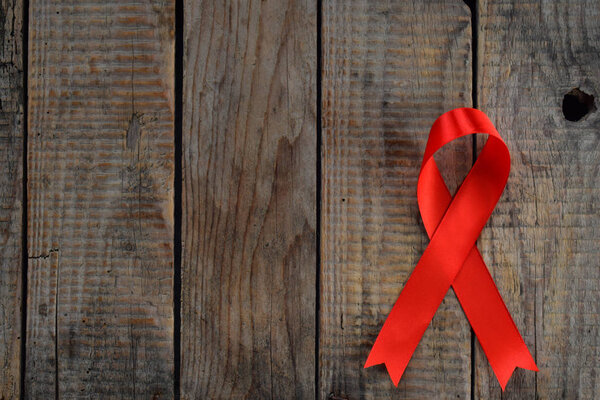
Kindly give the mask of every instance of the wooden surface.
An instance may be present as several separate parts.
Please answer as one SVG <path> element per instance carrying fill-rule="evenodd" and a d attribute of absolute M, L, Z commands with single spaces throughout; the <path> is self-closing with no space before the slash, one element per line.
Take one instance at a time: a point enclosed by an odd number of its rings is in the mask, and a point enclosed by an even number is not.
<path fill-rule="evenodd" d="M 29 33 L 28 232 L 27 355 L 25 397 L 30 399 L 121 398 L 171 398 L 173 391 L 173 298 L 174 48 L 174 3 L 162 1 L 80 1 L 72 3 L 33 0 L 29 4 Z"/>
<path fill-rule="evenodd" d="M 480 0 L 472 3 L 473 15 L 462 0 L 395 1 L 385 0 L 182 0 L 176 25 L 175 0 L 0 1 L 0 399 L 401 399 L 600 399 L 599 241 L 600 235 L 600 111 L 600 4 L 582 1 Z M 396 389 L 382 366 L 361 368 L 386 316 L 428 243 L 416 200 L 417 176 L 430 125 L 444 110 L 473 104 L 488 114 L 511 149 L 512 169 L 506 190 L 477 244 L 510 311 L 541 369 L 538 373 L 517 369 L 503 394 L 452 290 L 447 294 Z M 453 193 L 473 163 L 473 138 L 466 137 L 435 156 Z"/>
<path fill-rule="evenodd" d="M 185 50 L 183 92 L 182 320 L 181 392 L 184 399 L 276 398 L 280 399 L 311 398 L 315 395 L 316 204 L 316 3 L 292 0 L 234 1 L 229 4 L 218 2 L 187 0 L 184 31 Z"/>
<path fill-rule="evenodd" d="M 503 297 L 537 362 L 539 373 L 517 370 L 503 396 L 479 347 L 477 351 L 475 397 L 483 399 L 497 398 L 512 399 L 536 398 L 545 399 L 600 399 L 600 271 L 599 267 L 600 201 L 599 146 L 600 116 L 597 110 L 578 122 L 566 121 L 561 109 L 564 95 L 576 87 L 595 97 L 597 106 L 600 93 L 600 6 L 598 2 L 564 1 L 550 3 L 539 1 L 481 1 L 480 10 L 478 91 L 480 108 L 488 114 L 508 144 L 512 157 L 512 170 L 506 190 L 482 235 L 479 245 Z"/>
<path fill-rule="evenodd" d="M 20 371 L 22 271 L 22 220 L 23 204 L 22 193 L 24 118 L 23 68 L 22 13 L 22 1 L 2 0 L 0 4 L 0 399 L 18 399 L 20 395 Z"/>
<path fill-rule="evenodd" d="M 471 103 L 471 30 L 469 9 L 461 1 L 400 2 L 355 0 L 325 0 L 323 4 L 323 46 L 322 193 L 321 312 L 320 317 L 319 398 L 351 399 L 364 398 L 469 398 L 471 385 L 470 329 L 453 292 L 449 293 L 419 345 L 398 387 L 394 387 L 383 365 L 362 369 L 368 353 L 387 315 L 428 242 L 419 214 L 416 196 L 416 183 L 429 128 L 436 117 L 445 111 Z M 472 159 L 470 138 L 466 138 L 443 156 L 440 163 L 454 189 L 470 168 Z"/>

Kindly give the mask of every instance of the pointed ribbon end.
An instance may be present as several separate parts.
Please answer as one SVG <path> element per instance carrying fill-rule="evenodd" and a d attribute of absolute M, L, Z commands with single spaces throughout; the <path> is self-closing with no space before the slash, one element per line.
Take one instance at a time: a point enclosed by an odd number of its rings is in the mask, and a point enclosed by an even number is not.
<path fill-rule="evenodd" d="M 534 360 L 529 352 L 527 351 L 520 360 L 516 361 L 513 366 L 502 371 L 496 372 L 496 376 L 501 387 L 502 391 L 504 391 L 511 376 L 516 368 L 522 368 L 536 372 L 540 372 Z"/>
<path fill-rule="evenodd" d="M 385 362 L 383 359 L 380 359 L 376 356 L 374 351 L 372 350 L 369 355 L 365 363 L 364 367 L 365 369 Z"/>
<path fill-rule="evenodd" d="M 516 368 L 516 366 L 515 366 L 506 373 L 496 374 L 496 376 L 500 385 L 502 392 L 504 392 L 508 383 L 513 373 Z"/>
<path fill-rule="evenodd" d="M 365 369 L 375 365 L 384 364 L 393 384 L 397 387 L 401 378 L 406 367 L 407 363 L 403 362 L 399 359 L 395 361 L 393 360 L 386 359 L 386 356 L 384 352 L 378 352 L 377 341 L 376 341 L 365 363 L 364 367 Z"/>

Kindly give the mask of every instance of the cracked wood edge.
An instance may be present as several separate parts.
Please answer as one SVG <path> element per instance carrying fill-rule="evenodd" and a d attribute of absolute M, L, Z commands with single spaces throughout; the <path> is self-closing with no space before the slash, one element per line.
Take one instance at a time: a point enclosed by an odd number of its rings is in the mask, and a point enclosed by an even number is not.
<path fill-rule="evenodd" d="M 28 225 L 27 229 L 29 258 L 25 398 L 78 398 L 82 397 L 168 399 L 173 397 L 173 193 L 174 151 L 174 1 L 127 2 L 86 0 L 72 3 L 32 0 L 29 6 L 29 48 Z"/>
<path fill-rule="evenodd" d="M 600 51 L 600 5 L 596 2 L 560 0 L 555 2 L 490 0 L 479 2 L 479 107 L 489 115 L 511 151 L 512 168 L 506 189 L 479 241 L 479 247 L 501 293 L 540 369 L 538 373 L 517 369 L 503 395 L 485 357 L 478 344 L 475 371 L 475 397 L 484 399 L 563 398 L 595 399 L 600 397 L 600 297 L 599 270 L 600 198 L 599 147 L 600 113 L 595 112 L 579 122 L 566 121 L 561 110 L 563 96 L 575 87 L 595 96 L 597 106 L 600 95 Z"/>
<path fill-rule="evenodd" d="M 21 315 L 22 287 L 22 219 L 23 206 L 22 202 L 24 110 L 23 73 L 22 1 L 18 0 L 1 0 L 0 5 L 0 367 L 0 398 L 7 400 L 20 398 Z"/>
<path fill-rule="evenodd" d="M 184 399 L 207 398 L 313 398 L 315 394 L 316 206 L 316 1 L 289 0 L 213 2 L 196 0 L 185 0 L 183 110 L 182 313 L 181 391 Z"/>

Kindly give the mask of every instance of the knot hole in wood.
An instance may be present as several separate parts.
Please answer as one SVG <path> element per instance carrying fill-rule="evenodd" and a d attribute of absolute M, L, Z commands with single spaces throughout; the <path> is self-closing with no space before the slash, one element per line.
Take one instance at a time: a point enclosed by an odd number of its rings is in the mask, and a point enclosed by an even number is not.
<path fill-rule="evenodd" d="M 574 88 L 567 93 L 563 98 L 562 109 L 565 118 L 570 121 L 579 121 L 590 113 L 596 111 L 596 108 L 593 95 L 586 94 L 578 88 Z"/>

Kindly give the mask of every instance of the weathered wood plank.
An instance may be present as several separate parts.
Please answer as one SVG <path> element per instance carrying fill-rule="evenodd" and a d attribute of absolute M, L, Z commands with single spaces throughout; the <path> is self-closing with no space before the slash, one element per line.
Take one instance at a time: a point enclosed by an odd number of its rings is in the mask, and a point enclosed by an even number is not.
<path fill-rule="evenodd" d="M 469 10 L 462 1 L 401 2 L 356 0 L 324 0 L 323 6 L 322 239 L 319 392 L 321 398 L 468 398 L 470 394 L 470 328 L 453 292 L 449 293 L 419 345 L 397 389 L 393 387 L 383 365 L 364 370 L 363 365 L 379 331 L 402 287 L 429 242 L 419 215 L 416 194 L 417 177 L 430 126 L 441 113 L 458 106 L 469 106 L 471 102 L 471 30 Z M 466 138 L 440 157 L 442 169 L 454 189 L 472 165 L 471 139 Z"/>
<path fill-rule="evenodd" d="M 173 245 L 174 1 L 86 1 L 69 2 L 31 0 L 30 5 L 29 83 L 28 200 L 29 285 L 28 296 L 26 397 L 31 399 L 50 398 L 114 398 L 167 399 L 173 397 Z"/>
<path fill-rule="evenodd" d="M 187 0 L 185 4 L 183 110 L 182 313 L 182 399 L 249 398 L 313 398 L 315 392 L 316 198 L 316 3 L 291 0 L 244 1 L 220 2 Z"/>
<path fill-rule="evenodd" d="M 7 400 L 20 398 L 20 372 L 22 273 L 22 238 L 23 136 L 24 114 L 22 25 L 23 17 L 22 2 L 18 0 L 1 0 L 0 5 L 0 367 L 0 398 Z"/>
<path fill-rule="evenodd" d="M 482 235 L 479 246 L 513 317 L 537 361 L 540 373 L 518 370 L 509 383 L 502 399 L 541 398 L 539 399 L 600 399 L 600 277 L 598 240 L 600 236 L 600 199 L 599 148 L 600 114 L 596 111 L 578 122 L 566 121 L 561 109 L 564 95 L 575 87 L 595 96 L 596 102 L 600 93 L 600 3 L 562 0 L 557 2 L 488 0 L 480 2 L 479 56 L 480 64 L 478 80 L 480 106 L 490 117 L 509 146 L 512 156 L 512 169 L 506 190 Z M 501 398 L 499 386 L 479 347 L 476 366 L 476 397 L 484 399 Z"/>

